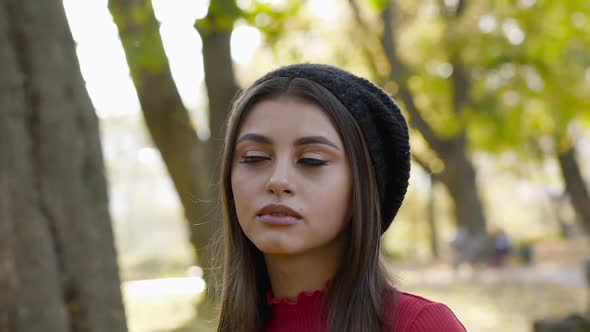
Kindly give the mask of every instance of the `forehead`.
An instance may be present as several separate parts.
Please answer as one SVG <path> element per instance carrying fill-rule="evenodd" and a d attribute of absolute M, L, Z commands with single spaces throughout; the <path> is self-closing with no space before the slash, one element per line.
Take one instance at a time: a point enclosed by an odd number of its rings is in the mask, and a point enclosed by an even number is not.
<path fill-rule="evenodd" d="M 292 137 L 320 135 L 333 139 L 340 143 L 340 139 L 336 129 L 327 113 L 318 105 L 309 101 L 300 98 L 285 96 L 280 97 L 264 100 L 257 103 L 248 111 L 241 125 L 238 133 L 238 137 L 243 134 L 253 132 L 267 135 L 275 137 Z"/>

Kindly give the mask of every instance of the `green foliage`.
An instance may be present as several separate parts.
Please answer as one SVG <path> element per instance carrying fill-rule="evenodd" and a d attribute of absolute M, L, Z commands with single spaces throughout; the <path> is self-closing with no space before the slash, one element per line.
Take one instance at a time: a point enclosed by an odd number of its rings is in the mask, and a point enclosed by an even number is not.
<path fill-rule="evenodd" d="M 472 148 L 496 152 L 513 149 L 530 157 L 538 153 L 539 138 L 549 137 L 567 140 L 568 130 L 574 122 L 590 125 L 590 48 L 590 2 L 584 1 L 559 2 L 542 0 L 529 2 L 506 0 L 493 2 L 475 1 L 468 3 L 464 13 L 458 16 L 445 17 L 436 1 L 411 2 L 399 1 L 401 23 L 396 26 L 400 55 L 413 73 L 409 81 L 416 103 L 424 117 L 441 137 L 450 137 L 466 129 Z M 453 80 L 458 65 L 467 72 L 469 80 L 467 98 L 464 109 L 455 109 L 453 97 Z"/>
<path fill-rule="evenodd" d="M 232 31 L 234 23 L 242 14 L 235 1 L 236 0 L 211 0 L 209 6 L 207 16 L 201 19 L 196 22 L 196 27 L 201 34 L 208 34 L 217 31 Z"/>
<path fill-rule="evenodd" d="M 236 21 L 243 20 L 249 25 L 258 28 L 264 35 L 268 43 L 272 44 L 281 39 L 294 23 L 300 20 L 293 20 L 299 12 L 305 1 L 287 0 L 280 7 L 267 2 L 253 0 L 248 8 L 239 8 L 235 0 L 212 0 L 209 7 L 207 16 L 196 22 L 196 27 L 201 34 L 211 33 L 215 31 L 224 30 L 222 31 L 232 30 Z"/>
<path fill-rule="evenodd" d="M 163 52 L 159 31 L 159 24 L 154 15 L 150 1 L 134 2 L 131 4 L 125 4 L 120 1 L 110 1 L 109 6 L 114 19 L 120 32 L 120 35 L 125 48 L 125 52 L 132 71 L 141 71 L 146 70 L 154 72 L 158 72 L 162 71 L 167 63 Z M 136 80 L 135 85 L 142 84 Z M 132 77 L 139 77 L 139 75 L 132 75 Z"/>
<path fill-rule="evenodd" d="M 570 125 L 576 121 L 587 122 L 590 94 L 589 82 L 583 74 L 590 66 L 590 24 L 589 20 L 590 4 L 584 1 L 559 2 L 549 1 L 539 1 L 526 8 L 515 1 L 504 1 L 481 9 L 479 23 L 483 27 L 482 20 L 487 20 L 491 27 L 495 21 L 496 28 L 483 31 L 476 26 L 471 30 L 480 32 L 470 45 L 474 69 L 474 98 L 471 109 L 470 136 L 478 148 L 495 151 L 506 149 L 515 149 L 528 154 L 540 137 L 566 137 Z M 518 30 L 522 35 L 519 41 Z"/>
<path fill-rule="evenodd" d="M 271 45 L 275 44 L 284 37 L 293 27 L 302 22 L 302 18 L 298 17 L 302 7 L 305 5 L 305 1 L 286 0 L 281 7 L 273 6 L 272 4 L 259 1 L 253 1 L 252 6 L 242 12 L 242 16 L 249 25 L 257 27 L 263 34 L 267 43 Z"/>
<path fill-rule="evenodd" d="M 513 149 L 530 157 L 538 153 L 539 138 L 548 137 L 566 140 L 571 123 L 590 125 L 590 11 L 590 1 L 557 2 L 548 0 L 530 1 L 518 1 L 508 0 L 491 2 L 469 1 L 463 14 L 458 16 L 445 16 L 440 6 L 442 1 L 397 1 L 398 24 L 394 26 L 401 58 L 412 73 L 408 82 L 422 115 L 441 137 L 450 137 L 466 129 L 472 148 L 496 152 Z M 467 98 L 463 109 L 457 109 L 453 99 L 453 80 L 458 64 L 466 72 L 469 79 Z"/>
<path fill-rule="evenodd" d="M 253 0 L 247 8 L 242 8 L 242 15 L 240 19 L 243 23 L 256 28 L 263 34 L 263 46 L 257 55 L 257 60 L 242 70 L 249 77 L 255 77 L 277 66 L 299 62 L 321 62 L 341 66 L 350 70 L 357 69 L 357 72 L 365 69 L 360 63 L 356 49 L 352 50 L 350 46 L 354 42 L 351 36 L 360 33 L 348 22 L 349 18 L 345 16 L 333 21 L 320 19 L 311 8 L 309 1 L 293 0 L 284 0 L 275 5 L 264 1 Z M 336 7 L 332 8 L 336 12 L 344 12 L 347 3 L 338 1 Z"/>
<path fill-rule="evenodd" d="M 367 0 L 367 3 L 373 8 L 378 11 L 382 11 L 387 5 L 389 0 Z"/>
<path fill-rule="evenodd" d="M 516 150 L 530 158 L 539 154 L 538 139 L 566 137 L 572 122 L 590 126 L 590 3 L 582 0 L 560 2 L 547 0 L 527 1 L 504 0 L 492 2 L 482 1 L 468 1 L 462 14 L 450 15 L 442 7 L 444 2 L 436 0 L 417 1 L 397 1 L 396 40 L 400 55 L 407 68 L 408 85 L 423 116 L 442 139 L 466 132 L 472 148 L 494 152 Z M 326 23 L 308 14 L 305 1 L 285 0 L 279 5 L 254 0 L 247 8 L 238 8 L 235 1 L 224 0 L 211 2 L 208 16 L 196 24 L 200 30 L 231 27 L 237 19 L 262 31 L 265 43 L 272 51 L 274 65 L 302 61 L 322 61 L 356 69 L 361 73 L 367 70 L 365 58 L 369 55 L 374 63 L 368 77 L 388 71 L 378 41 L 381 33 L 378 16 L 387 4 L 387 0 L 371 0 L 357 1 L 369 31 L 362 30 L 351 17 L 344 17 L 327 29 Z M 468 78 L 466 100 L 459 104 L 454 98 L 454 80 L 459 65 Z M 368 53 L 363 54 L 361 47 L 350 46 L 367 44 Z M 324 57 L 315 56 L 323 48 Z"/>

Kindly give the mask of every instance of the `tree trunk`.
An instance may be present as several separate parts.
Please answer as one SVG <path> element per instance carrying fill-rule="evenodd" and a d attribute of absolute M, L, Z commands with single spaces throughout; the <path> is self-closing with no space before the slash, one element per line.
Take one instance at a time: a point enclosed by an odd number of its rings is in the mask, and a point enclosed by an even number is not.
<path fill-rule="evenodd" d="M 464 227 L 471 234 L 483 235 L 487 234 L 485 218 L 483 212 L 483 208 L 477 188 L 475 169 L 466 156 L 465 138 L 462 134 L 459 138 L 454 138 L 449 148 L 439 153 L 443 160 L 445 165 L 445 169 L 440 175 L 440 179 L 445 185 L 454 203 L 454 211 L 457 223 L 459 227 Z"/>
<path fill-rule="evenodd" d="M 225 124 L 228 117 L 231 105 L 238 91 L 238 85 L 235 79 L 231 54 L 230 41 L 234 23 L 239 12 L 234 0 L 219 0 L 211 2 L 207 16 L 195 23 L 195 27 L 201 37 L 206 89 L 207 89 L 210 136 L 208 144 L 209 152 L 209 166 L 216 184 L 219 178 L 221 166 L 221 158 L 224 145 Z M 219 195 L 219 186 L 211 186 L 212 194 L 216 202 Z M 221 224 L 221 211 L 217 210 L 214 214 L 216 223 Z M 212 307 L 208 306 L 206 315 L 211 316 Z"/>
<path fill-rule="evenodd" d="M 61 1 L 0 0 L 0 117 L 0 295 L 0 330 L 25 332 L 32 331 L 127 331 L 116 260 L 116 254 L 108 209 L 107 191 L 97 121 L 79 69 L 74 43 L 69 30 Z"/>
<path fill-rule="evenodd" d="M 212 240 L 220 228 L 220 223 L 214 212 L 216 198 L 212 179 L 211 164 L 207 144 L 199 140 L 188 113 L 182 102 L 173 80 L 159 31 L 159 24 L 155 17 L 150 0 L 110 0 L 109 8 L 119 29 L 119 33 L 138 95 L 147 127 L 155 144 L 160 152 L 183 206 L 190 233 L 190 240 L 204 274 L 204 278 L 207 283 L 207 298 L 214 301 L 215 293 L 210 291 L 214 275 L 215 257 L 219 255 Z"/>
<path fill-rule="evenodd" d="M 207 16 L 196 22 L 195 27 L 201 37 L 206 89 L 208 97 L 209 125 L 211 135 L 209 139 L 209 164 L 213 172 L 213 178 L 218 180 L 221 167 L 221 160 L 224 144 L 225 124 L 228 117 L 231 105 L 239 89 L 235 78 L 231 56 L 230 40 L 237 11 L 235 0 L 222 0 L 211 4 Z M 219 197 L 219 188 L 214 185 L 213 190 L 214 197 Z M 220 210 L 215 213 L 220 217 Z"/>
<path fill-rule="evenodd" d="M 218 29 L 214 30 L 198 29 L 203 43 L 203 54 L 205 77 L 205 81 L 209 103 L 209 114 L 211 134 L 210 142 L 212 161 L 216 163 L 215 169 L 220 169 L 218 165 L 223 147 L 224 135 L 224 125 L 230 110 L 231 104 L 238 90 L 234 75 L 233 66 L 230 47 L 231 29 Z"/>
<path fill-rule="evenodd" d="M 585 233 L 590 235 L 590 197 L 576 159 L 575 153 L 576 155 L 575 145 L 571 143 L 571 146 L 558 154 L 558 159 L 562 175 L 564 179 L 566 190 L 570 196 L 570 200 L 576 214 L 577 218 Z"/>

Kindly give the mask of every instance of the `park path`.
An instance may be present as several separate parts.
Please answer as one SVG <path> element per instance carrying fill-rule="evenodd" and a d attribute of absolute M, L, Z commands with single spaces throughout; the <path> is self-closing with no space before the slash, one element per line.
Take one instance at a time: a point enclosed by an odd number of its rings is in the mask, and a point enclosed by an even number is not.
<path fill-rule="evenodd" d="M 550 284 L 567 287 L 584 287 L 585 283 L 585 278 L 583 270 L 581 266 L 568 266 L 538 265 L 495 268 L 462 269 L 455 271 L 448 265 L 437 264 L 427 267 L 398 269 L 392 268 L 393 273 L 399 282 L 403 285 L 427 284 L 432 285 L 446 285 L 459 282 L 496 283 L 500 283 L 505 282 L 510 283 L 514 282 Z"/>
<path fill-rule="evenodd" d="M 448 261 L 441 260 L 421 264 L 414 262 L 391 264 L 391 271 L 398 279 L 401 284 L 414 285 L 419 284 L 446 285 L 458 282 L 506 283 L 531 283 L 548 284 L 567 287 L 586 287 L 586 278 L 582 267 L 583 263 L 590 255 L 590 238 L 580 236 L 573 239 L 564 240 L 560 239 L 544 241 L 535 246 L 535 261 L 529 265 L 521 265 L 513 256 L 504 267 L 493 267 L 482 265 L 476 268 L 463 265 L 458 271 L 454 271 Z"/>

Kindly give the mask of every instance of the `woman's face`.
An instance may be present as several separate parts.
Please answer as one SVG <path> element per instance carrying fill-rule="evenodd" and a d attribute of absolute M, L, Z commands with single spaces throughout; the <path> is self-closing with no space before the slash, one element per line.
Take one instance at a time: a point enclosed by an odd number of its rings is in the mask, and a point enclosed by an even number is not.
<path fill-rule="evenodd" d="M 351 173 L 342 142 L 335 128 L 321 107 L 302 99 L 291 97 L 280 97 L 259 102 L 249 111 L 238 132 L 231 173 L 231 183 L 237 216 L 242 230 L 258 249 L 267 254 L 282 254 L 293 255 L 302 254 L 334 243 L 351 217 Z"/>

